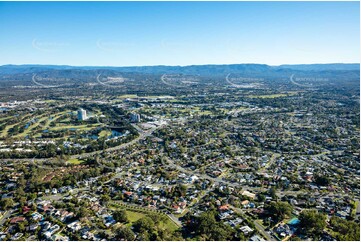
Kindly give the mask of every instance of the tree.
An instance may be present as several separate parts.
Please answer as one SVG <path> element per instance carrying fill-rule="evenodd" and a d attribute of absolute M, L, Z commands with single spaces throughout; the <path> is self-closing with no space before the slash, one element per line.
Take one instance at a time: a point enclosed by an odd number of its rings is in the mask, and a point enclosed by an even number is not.
<path fill-rule="evenodd" d="M 304 229 L 307 234 L 317 234 L 322 233 L 322 232 L 326 225 L 326 215 L 320 213 L 316 210 L 303 210 L 300 215 L 299 217 L 300 223 L 301 228 Z"/>
<path fill-rule="evenodd" d="M 315 183 L 320 186 L 328 186 L 330 182 L 328 177 L 324 176 L 320 176 L 318 174 L 315 178 Z"/>
<path fill-rule="evenodd" d="M 277 197 L 276 192 L 276 190 L 273 186 L 270 190 L 270 196 L 274 199 L 278 198 Z"/>
<path fill-rule="evenodd" d="M 287 216 L 291 216 L 290 215 L 293 209 L 292 205 L 291 205 L 287 202 L 272 202 L 265 207 L 266 209 L 271 215 L 273 217 L 278 221 L 282 220 L 283 219 Z"/>
<path fill-rule="evenodd" d="M 332 228 L 336 233 L 337 231 L 336 236 L 337 240 L 344 241 L 358 241 L 360 237 L 360 228 L 358 224 L 352 221 L 348 221 L 338 217 L 333 216 L 330 220 L 330 224 Z"/>
<path fill-rule="evenodd" d="M 123 210 L 118 210 L 113 213 L 113 217 L 117 222 L 126 223 L 129 221 L 127 217 L 127 215 L 125 211 Z"/>
<path fill-rule="evenodd" d="M 149 214 L 149 217 L 153 220 L 156 225 L 160 225 L 158 224 L 162 221 L 162 217 L 159 215 L 154 213 L 150 213 L 152 214 Z"/>
<path fill-rule="evenodd" d="M 198 220 L 197 233 L 202 234 L 210 234 L 211 230 L 212 227 L 215 226 L 216 222 L 215 215 L 214 211 L 210 211 L 208 212 L 203 212 L 200 216 Z"/>
<path fill-rule="evenodd" d="M 154 229 L 155 225 L 152 219 L 148 217 L 144 217 L 136 221 L 133 225 L 135 231 L 140 233 L 147 232 L 150 234 L 150 230 L 151 231 Z"/>
<path fill-rule="evenodd" d="M 133 241 L 135 239 L 135 235 L 134 233 L 129 227 L 125 226 L 120 226 L 122 227 L 117 228 L 115 232 L 118 241 L 123 239 L 127 241 Z"/>
<path fill-rule="evenodd" d="M 110 199 L 109 195 L 102 195 L 100 199 L 103 203 L 108 203 L 106 202 L 110 201 Z"/>
<path fill-rule="evenodd" d="M 222 223 L 223 222 L 217 222 L 216 226 L 212 227 L 210 239 L 212 240 L 219 241 L 225 241 L 232 240 L 234 230 L 230 227 L 230 225 Z"/>
<path fill-rule="evenodd" d="M 79 211 L 78 212 L 78 217 L 81 218 L 86 217 L 90 215 L 90 213 L 89 209 L 88 209 L 84 207 L 80 207 Z"/>
<path fill-rule="evenodd" d="M 260 193 L 258 193 L 257 196 L 258 201 L 260 202 L 264 202 L 266 199 L 264 195 Z"/>
<path fill-rule="evenodd" d="M 222 222 L 217 222 L 215 216 L 216 215 L 215 211 L 206 211 L 208 212 L 203 212 L 198 219 L 197 227 L 194 229 L 196 229 L 196 233 L 201 236 L 207 240 L 214 240 L 219 241 L 232 240 L 234 232 L 234 231 L 230 226 L 225 224 Z"/>
<path fill-rule="evenodd" d="M 5 210 L 13 206 L 14 205 L 14 201 L 10 198 L 3 198 L 5 199 L 1 199 L 0 202 L 0 207 L 4 210 Z"/>

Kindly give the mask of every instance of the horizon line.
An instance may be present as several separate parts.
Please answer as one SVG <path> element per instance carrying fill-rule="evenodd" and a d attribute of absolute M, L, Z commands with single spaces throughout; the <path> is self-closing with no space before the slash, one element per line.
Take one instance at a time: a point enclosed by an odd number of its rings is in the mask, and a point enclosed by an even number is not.
<path fill-rule="evenodd" d="M 122 68 L 133 67 L 157 67 L 161 66 L 174 67 L 182 67 L 199 66 L 203 66 L 212 65 L 216 66 L 227 65 L 265 65 L 273 67 L 288 65 L 322 65 L 343 64 L 348 65 L 355 64 L 360 65 L 361 63 L 352 62 L 352 63 L 346 62 L 348 63 L 342 62 L 332 62 L 328 63 L 309 63 L 287 64 L 281 64 L 275 65 L 260 63 L 243 63 L 221 64 L 198 64 L 176 65 L 167 65 L 163 64 L 151 65 L 139 65 L 123 66 L 101 65 L 79 65 L 57 64 L 4 64 L 0 65 L 0 67 L 9 66 L 57 66 L 78 67 L 107 67 L 114 68 L 118 67 Z"/>

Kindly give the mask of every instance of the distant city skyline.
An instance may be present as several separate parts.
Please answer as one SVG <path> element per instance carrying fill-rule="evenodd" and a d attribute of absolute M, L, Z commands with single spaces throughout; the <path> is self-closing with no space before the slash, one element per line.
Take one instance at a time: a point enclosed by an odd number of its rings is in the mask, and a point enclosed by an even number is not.
<path fill-rule="evenodd" d="M 258 63 L 271 65 L 290 64 L 335 63 L 360 63 L 360 9 L 359 2 L 353 2 L 0 2 L 0 65 L 11 64 L 37 64 L 87 66 L 129 66 L 180 65 Z"/>

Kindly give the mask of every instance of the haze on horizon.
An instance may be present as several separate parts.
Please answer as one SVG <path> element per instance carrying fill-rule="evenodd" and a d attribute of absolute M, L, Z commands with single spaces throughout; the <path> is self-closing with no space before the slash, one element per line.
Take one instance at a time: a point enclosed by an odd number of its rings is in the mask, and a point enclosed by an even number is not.
<path fill-rule="evenodd" d="M 290 64 L 334 63 L 360 63 L 360 10 L 359 2 L 0 2 L 0 32 L 4 33 L 0 38 L 0 65 L 11 64 L 44 64 L 86 66 L 130 66 L 219 64 L 258 63 L 271 65 Z"/>

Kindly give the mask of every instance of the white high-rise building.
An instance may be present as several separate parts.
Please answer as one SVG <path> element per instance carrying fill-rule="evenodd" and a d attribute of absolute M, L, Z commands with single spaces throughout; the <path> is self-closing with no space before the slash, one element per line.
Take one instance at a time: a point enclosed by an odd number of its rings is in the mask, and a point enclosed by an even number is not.
<path fill-rule="evenodd" d="M 130 120 L 131 118 L 131 122 L 139 123 L 140 121 L 140 114 L 135 113 L 131 113 Z"/>
<path fill-rule="evenodd" d="M 77 116 L 78 114 L 78 120 L 81 120 L 82 121 L 87 119 L 87 115 L 86 110 L 85 110 L 81 108 L 78 110 Z"/>

